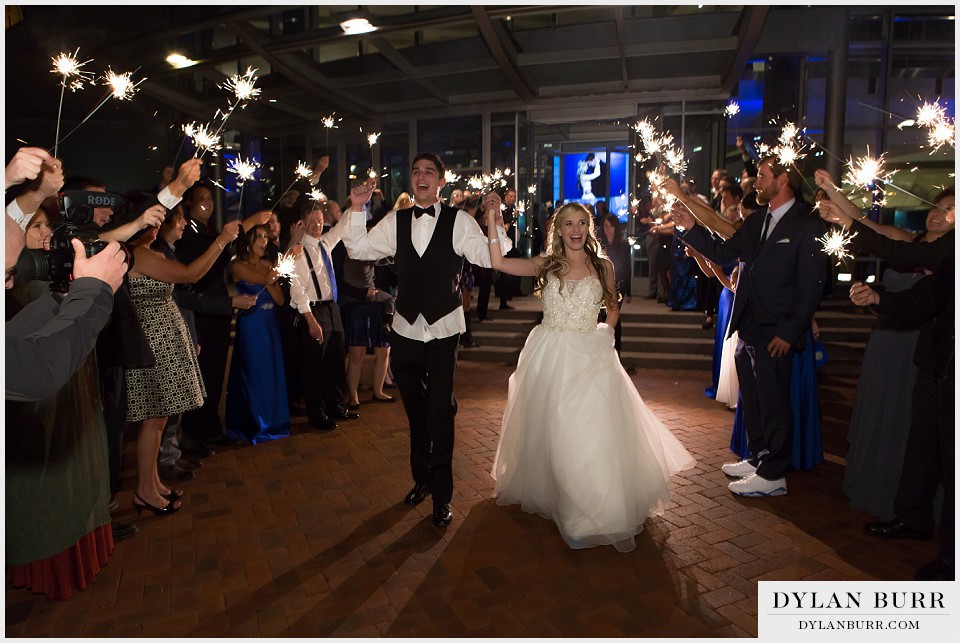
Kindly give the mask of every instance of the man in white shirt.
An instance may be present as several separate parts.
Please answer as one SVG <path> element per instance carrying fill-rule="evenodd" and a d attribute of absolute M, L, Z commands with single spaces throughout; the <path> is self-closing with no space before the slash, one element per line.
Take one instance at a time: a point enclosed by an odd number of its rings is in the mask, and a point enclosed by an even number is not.
<path fill-rule="evenodd" d="M 346 408 L 344 333 L 337 300 L 337 285 L 331 258 L 332 250 L 340 241 L 346 221 L 342 220 L 323 234 L 323 214 L 314 202 L 304 206 L 301 219 L 304 225 L 303 247 L 295 262 L 295 273 L 291 279 L 290 304 L 303 317 L 299 332 L 302 350 L 303 384 L 308 420 L 310 427 L 325 431 L 337 428 L 336 420 L 356 419 L 360 415 Z"/>
<path fill-rule="evenodd" d="M 403 502 L 415 506 L 433 494 L 433 523 L 443 528 L 453 520 L 450 505 L 453 490 L 452 461 L 454 438 L 454 421 L 457 405 L 453 392 L 453 380 L 460 334 L 466 329 L 459 282 L 464 258 L 475 265 L 490 267 L 487 237 L 468 213 L 441 203 L 439 194 L 446 181 L 444 163 L 435 153 L 421 153 L 414 158 L 411 177 L 415 206 L 389 213 L 367 233 L 363 206 L 370 200 L 374 186 L 368 182 L 351 190 L 351 211 L 342 237 L 349 256 L 362 261 L 394 256 L 399 285 L 391 339 L 391 368 L 403 401 L 411 432 L 410 458 L 414 485 Z M 501 228 L 498 243 L 505 254 L 511 246 Z M 499 201 L 498 195 L 488 194 L 487 199 Z"/>

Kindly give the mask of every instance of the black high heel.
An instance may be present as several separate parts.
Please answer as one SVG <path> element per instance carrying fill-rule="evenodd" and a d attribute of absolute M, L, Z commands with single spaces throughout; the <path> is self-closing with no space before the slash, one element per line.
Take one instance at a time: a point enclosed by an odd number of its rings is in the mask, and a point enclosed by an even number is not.
<path fill-rule="evenodd" d="M 174 502 L 182 498 L 184 494 L 183 490 L 177 490 L 175 489 L 170 491 L 170 493 L 166 494 L 161 494 L 163 498 L 167 499 L 171 502 Z"/>
<path fill-rule="evenodd" d="M 178 511 L 182 507 L 175 506 L 174 501 L 170 501 L 167 505 L 161 508 L 152 505 L 148 503 L 140 496 L 138 492 L 135 492 L 135 495 L 133 505 L 139 517 L 143 509 L 148 509 L 156 515 L 159 516 L 163 516 L 172 514 Z M 138 504 L 138 500 L 143 504 Z"/>

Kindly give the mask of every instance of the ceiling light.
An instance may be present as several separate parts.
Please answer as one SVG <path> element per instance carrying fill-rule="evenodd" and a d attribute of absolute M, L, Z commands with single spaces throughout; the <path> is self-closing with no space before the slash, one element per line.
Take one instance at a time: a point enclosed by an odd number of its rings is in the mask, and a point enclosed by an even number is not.
<path fill-rule="evenodd" d="M 197 64 L 194 60 L 190 59 L 183 55 L 178 53 L 173 53 L 167 56 L 166 61 L 175 68 L 182 68 L 191 66 Z"/>
<path fill-rule="evenodd" d="M 350 35 L 362 34 L 371 32 L 377 29 L 367 18 L 351 18 L 341 22 L 340 25 L 345 34 Z"/>

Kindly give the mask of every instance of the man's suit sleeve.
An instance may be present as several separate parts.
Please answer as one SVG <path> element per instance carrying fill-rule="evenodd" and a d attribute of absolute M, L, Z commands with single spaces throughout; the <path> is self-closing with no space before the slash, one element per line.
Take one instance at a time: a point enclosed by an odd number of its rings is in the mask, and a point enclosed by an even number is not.
<path fill-rule="evenodd" d="M 804 220 L 803 231 L 800 235 L 797 264 L 797 277 L 798 297 L 787 319 L 778 325 L 776 335 L 795 347 L 810 324 L 823 293 L 826 274 L 826 263 L 818 237 L 824 233 L 824 226 L 819 218 L 812 215 L 802 215 Z"/>
<path fill-rule="evenodd" d="M 53 397 L 77 370 L 94 347 L 99 333 L 108 322 L 113 306 L 113 291 L 107 283 L 93 278 L 80 278 L 72 283 L 68 294 L 51 318 L 50 300 L 36 300 L 7 324 L 5 341 L 6 357 L 6 400 L 37 401 Z"/>
<path fill-rule="evenodd" d="M 741 258 L 742 245 L 744 238 L 743 227 L 737 230 L 726 242 L 712 234 L 703 225 L 696 225 L 692 229 L 685 231 L 680 239 L 712 262 L 722 265 Z"/>

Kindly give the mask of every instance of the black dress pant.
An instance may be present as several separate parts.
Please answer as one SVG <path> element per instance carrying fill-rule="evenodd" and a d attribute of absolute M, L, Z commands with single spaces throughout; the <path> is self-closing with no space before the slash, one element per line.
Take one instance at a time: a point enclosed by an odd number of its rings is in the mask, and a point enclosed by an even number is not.
<path fill-rule="evenodd" d="M 323 302 L 311 306 L 314 317 L 323 331 L 323 341 L 319 342 L 310 335 L 308 326 L 304 320 L 299 320 L 298 325 L 302 355 L 302 378 L 308 421 L 314 423 L 341 417 L 347 412 L 345 401 L 345 340 L 339 306 L 333 302 Z"/>
<path fill-rule="evenodd" d="M 478 293 L 476 302 L 478 319 L 482 321 L 486 319 L 487 315 L 492 284 L 493 282 L 493 269 L 476 266 L 474 267 L 475 285 Z"/>
<path fill-rule="evenodd" d="M 435 504 L 449 503 L 453 493 L 452 461 L 454 442 L 454 420 L 458 407 L 452 390 L 459 340 L 459 335 L 427 342 L 412 340 L 393 332 L 391 336 L 391 368 L 403 402 L 410 426 L 410 461 L 413 478 L 417 484 L 429 484 Z"/>
<path fill-rule="evenodd" d="M 232 316 L 195 313 L 194 317 L 199 343 L 201 348 L 198 360 L 206 392 L 206 396 L 203 406 L 183 414 L 183 435 L 191 440 L 199 442 L 220 437 L 223 433 L 223 422 L 218 412 L 224 384 L 230 339 Z"/>
<path fill-rule="evenodd" d="M 790 400 L 790 385 L 792 374 L 793 350 L 781 357 L 771 357 L 763 340 L 751 341 L 749 333 L 747 339 L 741 337 L 735 354 L 735 358 L 751 462 L 755 466 L 760 477 L 769 480 L 774 480 L 784 477 L 790 464 L 792 449 L 793 416 Z"/>
<path fill-rule="evenodd" d="M 894 508 L 897 518 L 910 526 L 923 529 L 931 528 L 934 524 L 934 499 L 940 484 L 944 487 L 941 521 L 941 554 L 950 560 L 954 559 L 955 510 L 955 428 L 954 421 L 955 403 L 954 378 L 951 373 L 947 376 L 939 376 L 921 367 L 918 371 L 913 392 L 910 430 Z"/>
<path fill-rule="evenodd" d="M 119 491 L 123 457 L 123 433 L 126 423 L 127 401 L 127 389 L 123 367 L 101 367 L 99 371 L 104 422 L 106 431 L 111 495 L 115 495 Z"/>

